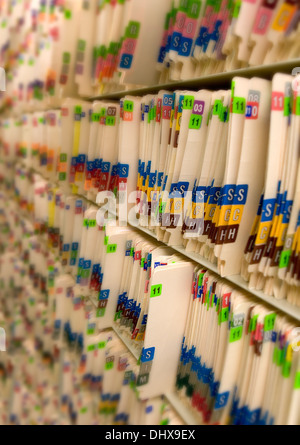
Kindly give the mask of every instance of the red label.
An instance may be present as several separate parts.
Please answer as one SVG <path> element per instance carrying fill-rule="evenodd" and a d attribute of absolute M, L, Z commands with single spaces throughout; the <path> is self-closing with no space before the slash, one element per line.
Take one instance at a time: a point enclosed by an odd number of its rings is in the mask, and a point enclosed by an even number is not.
<path fill-rule="evenodd" d="M 272 105 L 271 109 L 275 111 L 282 111 L 284 108 L 284 93 L 280 92 L 272 92 Z"/>

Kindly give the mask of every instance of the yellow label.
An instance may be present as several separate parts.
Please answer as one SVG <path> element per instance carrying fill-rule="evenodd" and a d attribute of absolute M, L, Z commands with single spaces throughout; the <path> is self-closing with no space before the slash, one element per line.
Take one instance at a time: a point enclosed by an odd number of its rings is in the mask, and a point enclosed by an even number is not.
<path fill-rule="evenodd" d="M 172 203 L 171 212 L 173 214 L 181 214 L 183 206 L 184 200 L 183 198 L 174 198 Z"/>
<path fill-rule="evenodd" d="M 74 123 L 73 143 L 73 150 L 72 154 L 74 158 L 75 157 L 78 156 L 79 152 L 80 134 L 80 130 L 81 126 L 80 122 L 76 121 Z"/>
<path fill-rule="evenodd" d="M 233 225 L 240 224 L 241 222 L 243 212 L 244 208 L 244 205 L 233 205 L 231 211 L 229 225 Z"/>
<path fill-rule="evenodd" d="M 293 355 L 293 351 L 292 346 L 294 344 L 289 344 L 287 349 L 286 356 L 286 361 L 291 362 L 292 362 Z"/>
<path fill-rule="evenodd" d="M 151 199 L 151 193 L 153 192 L 154 188 L 149 187 L 147 190 L 147 200 L 150 201 Z"/>
<path fill-rule="evenodd" d="M 231 212 L 232 205 L 225 205 L 221 207 L 219 213 L 219 217 L 218 226 L 221 226 L 229 224 Z"/>
<path fill-rule="evenodd" d="M 215 225 L 216 226 L 218 226 L 220 215 L 220 210 L 221 210 L 220 206 L 217 206 L 214 213 L 212 221 Z"/>
<path fill-rule="evenodd" d="M 279 232 L 276 244 L 277 247 L 285 245 L 284 244 L 286 235 L 288 227 L 288 224 L 281 224 L 280 229 L 279 227 Z"/>
<path fill-rule="evenodd" d="M 204 218 L 204 203 L 193 203 L 192 206 L 192 218 Z"/>
<path fill-rule="evenodd" d="M 294 13 L 296 10 L 296 6 L 290 5 L 286 3 L 283 3 L 274 21 L 271 29 L 275 30 L 276 31 L 282 32 L 286 30 L 292 18 Z"/>
<path fill-rule="evenodd" d="M 55 195 L 55 191 L 53 191 L 52 196 L 52 197 L 51 201 L 48 201 L 48 225 L 49 227 L 53 227 L 54 226 L 55 212 L 55 201 L 54 199 Z"/>
<path fill-rule="evenodd" d="M 255 243 L 257 246 L 266 244 L 271 230 L 272 225 L 272 221 L 268 221 L 266 222 L 262 222 L 260 223 L 256 238 Z M 251 234 L 252 236 L 255 232 Z"/>
<path fill-rule="evenodd" d="M 207 204 L 205 211 L 205 221 L 212 221 L 216 210 L 217 204 L 213 203 L 215 204 Z"/>
<path fill-rule="evenodd" d="M 182 114 L 183 113 L 179 113 L 177 114 L 176 127 L 176 131 L 180 131 L 181 122 Z"/>
<path fill-rule="evenodd" d="M 164 206 L 161 208 L 164 208 L 164 212 L 162 213 L 170 213 L 171 211 L 172 201 L 173 201 L 172 199 L 168 199 L 166 203 L 162 202 L 162 206 Z"/>

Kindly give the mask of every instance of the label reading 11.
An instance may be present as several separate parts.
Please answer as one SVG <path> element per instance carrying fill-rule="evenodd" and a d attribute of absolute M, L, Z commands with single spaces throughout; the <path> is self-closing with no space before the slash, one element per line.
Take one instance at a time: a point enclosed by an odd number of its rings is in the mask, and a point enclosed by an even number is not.
<path fill-rule="evenodd" d="M 230 331 L 230 335 L 229 342 L 231 343 L 240 340 L 242 337 L 243 330 L 243 326 L 238 326 L 240 327 L 231 328 Z"/>
<path fill-rule="evenodd" d="M 126 121 L 132 121 L 133 119 L 133 115 L 134 105 L 133 101 L 131 101 L 125 100 L 123 106 L 123 120 Z"/>
<path fill-rule="evenodd" d="M 235 97 L 233 98 L 232 109 L 232 113 L 239 114 L 245 114 L 246 106 L 246 102 L 245 98 L 241 97 Z"/>
<path fill-rule="evenodd" d="M 157 297 L 161 295 L 162 291 L 162 284 L 158 284 L 156 285 L 152 285 L 151 288 L 150 298 Z"/>
<path fill-rule="evenodd" d="M 107 253 L 115 253 L 117 249 L 117 244 L 111 244 L 107 245 Z"/>

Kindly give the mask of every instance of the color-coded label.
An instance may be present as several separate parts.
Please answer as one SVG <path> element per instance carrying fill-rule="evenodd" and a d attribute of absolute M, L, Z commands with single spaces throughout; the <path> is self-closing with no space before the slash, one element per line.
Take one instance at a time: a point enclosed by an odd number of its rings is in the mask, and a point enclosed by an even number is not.
<path fill-rule="evenodd" d="M 157 297 L 161 295 L 162 291 L 162 284 L 157 284 L 159 285 L 152 285 L 151 288 L 150 298 Z"/>

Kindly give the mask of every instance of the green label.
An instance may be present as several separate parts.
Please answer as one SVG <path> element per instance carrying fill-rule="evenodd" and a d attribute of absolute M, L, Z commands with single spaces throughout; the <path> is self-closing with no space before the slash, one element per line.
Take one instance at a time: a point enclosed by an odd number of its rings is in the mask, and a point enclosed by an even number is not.
<path fill-rule="evenodd" d="M 111 245 L 107 245 L 107 253 L 115 253 L 117 249 L 117 244 L 109 244 Z"/>
<path fill-rule="evenodd" d="M 136 21 L 130 21 L 126 29 L 125 38 L 130 38 L 137 39 L 139 35 L 140 29 L 140 23 Z"/>
<path fill-rule="evenodd" d="M 200 115 L 192 114 L 190 120 L 189 125 L 189 129 L 195 129 L 197 130 L 201 128 L 202 120 L 202 115 Z"/>
<path fill-rule="evenodd" d="M 107 362 L 105 365 L 105 370 L 109 370 L 113 369 L 114 365 L 114 361 L 109 361 L 111 362 Z"/>
<path fill-rule="evenodd" d="M 87 351 L 90 352 L 91 352 L 95 350 L 95 345 L 90 345 L 87 347 Z"/>
<path fill-rule="evenodd" d="M 188 12 L 187 14 L 189 18 L 197 19 L 199 16 L 201 5 L 201 0 L 194 0 L 189 2 Z"/>
<path fill-rule="evenodd" d="M 235 97 L 233 98 L 232 109 L 232 113 L 239 114 L 245 114 L 246 105 L 246 101 L 245 98 L 241 97 Z"/>
<path fill-rule="evenodd" d="M 289 116 L 291 112 L 291 101 L 290 97 L 284 97 L 284 116 Z"/>
<path fill-rule="evenodd" d="M 104 245 L 108 245 L 108 238 L 110 237 L 106 236 L 105 235 L 104 241 Z"/>
<path fill-rule="evenodd" d="M 66 173 L 64 172 L 60 172 L 59 175 L 59 181 L 65 181 L 66 179 Z"/>
<path fill-rule="evenodd" d="M 194 97 L 192 96 L 186 95 L 188 96 L 184 96 L 183 103 L 183 109 L 193 110 L 191 109 L 193 109 L 194 101 Z"/>
<path fill-rule="evenodd" d="M 133 101 L 125 100 L 123 104 L 123 107 L 124 111 L 129 112 L 133 112 L 134 106 L 134 105 Z"/>
<path fill-rule="evenodd" d="M 83 227 L 88 227 L 88 219 L 84 219 L 83 222 Z"/>
<path fill-rule="evenodd" d="M 159 213 L 161 213 L 161 214 L 165 212 L 166 205 L 167 203 L 165 202 L 159 205 Z"/>
<path fill-rule="evenodd" d="M 60 162 L 65 163 L 63 162 L 67 162 L 67 154 L 61 154 L 60 157 Z"/>
<path fill-rule="evenodd" d="M 219 115 L 217 116 L 221 117 L 221 115 L 223 108 L 223 104 L 221 100 L 215 100 L 213 108 L 213 115 Z"/>
<path fill-rule="evenodd" d="M 298 371 L 295 376 L 294 389 L 300 389 L 300 371 Z"/>
<path fill-rule="evenodd" d="M 107 116 L 105 121 L 105 125 L 108 126 L 115 126 L 116 118 L 113 116 Z"/>
<path fill-rule="evenodd" d="M 74 110 L 74 114 L 77 115 L 81 115 L 82 113 L 82 107 L 80 106 L 75 106 Z"/>
<path fill-rule="evenodd" d="M 85 51 L 86 43 L 84 40 L 79 40 L 78 43 L 78 50 L 79 52 L 83 52 Z"/>
<path fill-rule="evenodd" d="M 291 367 L 292 363 L 288 361 L 285 361 L 283 365 L 282 372 L 282 376 L 285 378 L 289 378 L 290 376 L 291 371 Z"/>
<path fill-rule="evenodd" d="M 67 10 L 67 8 L 64 12 L 64 15 L 65 19 L 70 20 L 72 18 L 72 14 L 71 10 Z"/>
<path fill-rule="evenodd" d="M 295 113 L 298 117 L 300 114 L 300 96 L 296 98 L 296 102 Z"/>
<path fill-rule="evenodd" d="M 117 311 L 119 312 L 116 312 L 114 319 L 114 321 L 116 321 L 120 319 L 121 319 L 122 311 Z"/>
<path fill-rule="evenodd" d="M 287 250 L 282 252 L 280 257 L 279 268 L 286 268 L 289 264 L 290 259 L 292 251 L 293 250 Z"/>
<path fill-rule="evenodd" d="M 96 317 L 99 318 L 103 317 L 105 314 L 105 308 L 99 308 L 101 309 L 97 309 L 96 313 Z"/>
<path fill-rule="evenodd" d="M 158 284 L 156 285 L 152 285 L 151 288 L 150 298 L 157 297 L 161 295 L 162 291 L 162 284 Z"/>
<path fill-rule="evenodd" d="M 100 113 L 92 113 L 92 121 L 95 122 L 99 122 L 100 120 Z"/>
<path fill-rule="evenodd" d="M 71 55 L 71 54 L 67 52 L 66 52 L 64 53 L 63 54 L 63 63 L 68 65 L 69 63 L 70 65 Z"/>
<path fill-rule="evenodd" d="M 104 341 L 100 342 L 98 344 L 98 349 L 104 349 L 106 346 L 106 342 Z"/>
<path fill-rule="evenodd" d="M 203 283 L 204 273 L 200 273 L 198 279 L 198 287 L 201 287 Z"/>
<path fill-rule="evenodd" d="M 229 342 L 231 343 L 240 340 L 242 338 L 243 330 L 243 326 L 238 326 L 240 327 L 231 328 L 230 331 L 230 335 Z"/>
<path fill-rule="evenodd" d="M 237 18 L 238 17 L 241 5 L 241 0 L 236 0 L 234 7 L 233 14 L 233 18 Z"/>
<path fill-rule="evenodd" d="M 272 314 L 267 315 L 264 320 L 264 331 L 269 331 L 274 329 L 275 322 L 276 318 L 276 313 L 272 313 Z"/>
<path fill-rule="evenodd" d="M 250 319 L 248 331 L 250 333 L 256 330 L 257 320 L 258 319 L 258 315 L 256 315 Z"/>
<path fill-rule="evenodd" d="M 222 323 L 228 321 L 229 317 L 229 308 L 227 307 L 225 308 L 223 308 L 220 313 L 220 322 Z"/>

